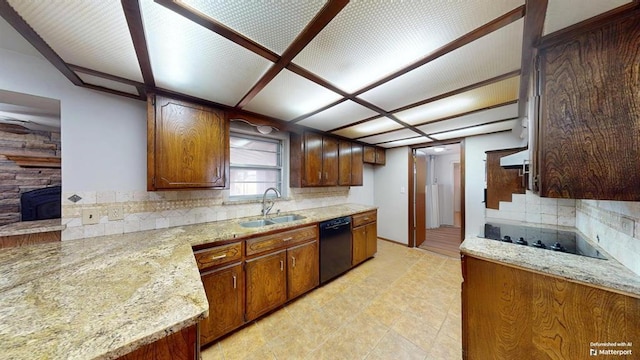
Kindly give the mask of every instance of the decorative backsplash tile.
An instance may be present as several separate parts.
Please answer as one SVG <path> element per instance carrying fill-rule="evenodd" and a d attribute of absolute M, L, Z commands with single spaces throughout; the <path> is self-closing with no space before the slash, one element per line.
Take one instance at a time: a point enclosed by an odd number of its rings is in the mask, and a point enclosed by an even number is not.
<path fill-rule="evenodd" d="M 63 240 L 68 240 L 157 229 L 243 217 L 260 215 L 261 201 L 232 201 L 227 199 L 225 191 L 215 190 L 195 190 L 193 191 L 167 191 L 163 192 L 125 191 L 79 192 L 63 194 L 62 219 L 67 228 L 62 232 Z M 330 188 L 316 188 L 290 189 L 288 197 L 276 200 L 273 212 L 279 210 L 285 212 L 346 203 L 349 193 L 349 187 L 332 187 Z M 97 225 L 82 225 L 81 211 L 86 208 L 97 209 L 100 219 Z M 115 205 L 123 207 L 124 220 L 108 221 L 108 208 Z M 66 199 L 75 193 L 83 198 L 75 204 Z"/>
<path fill-rule="evenodd" d="M 576 210 L 575 209 L 576 200 L 570 199 L 565 199 L 543 198 L 528 190 L 525 194 L 513 194 L 511 202 L 500 201 L 499 210 L 491 209 L 486 209 L 485 216 L 487 221 L 499 222 L 503 220 L 515 221 L 532 224 L 539 224 L 574 227 Z"/>

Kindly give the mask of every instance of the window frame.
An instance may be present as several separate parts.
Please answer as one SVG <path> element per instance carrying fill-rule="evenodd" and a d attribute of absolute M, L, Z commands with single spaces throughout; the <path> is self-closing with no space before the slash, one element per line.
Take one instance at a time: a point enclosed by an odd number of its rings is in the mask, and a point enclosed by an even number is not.
<path fill-rule="evenodd" d="M 230 138 L 241 138 L 274 143 L 278 144 L 279 162 L 278 166 L 249 165 L 239 164 L 234 165 L 231 161 L 231 155 L 229 161 L 230 171 L 230 186 L 232 186 L 233 180 L 231 174 L 233 169 L 275 169 L 279 171 L 279 189 L 282 197 L 286 196 L 288 192 L 288 137 L 286 133 L 266 134 L 260 134 L 240 128 L 235 128 L 232 126 L 230 130 Z M 231 189 L 229 189 L 228 200 L 233 201 L 262 200 L 263 194 L 243 195 L 231 195 Z M 270 192 L 267 197 L 271 198 L 276 196 Z M 231 144 L 229 150 L 231 154 Z"/>

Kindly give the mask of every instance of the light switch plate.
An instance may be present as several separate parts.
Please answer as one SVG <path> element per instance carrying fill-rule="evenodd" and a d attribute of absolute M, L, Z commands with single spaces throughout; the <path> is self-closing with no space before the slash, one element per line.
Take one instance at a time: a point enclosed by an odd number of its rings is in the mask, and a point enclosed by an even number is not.
<path fill-rule="evenodd" d="M 95 224 L 99 223 L 100 219 L 99 213 L 98 209 L 83 209 L 82 212 L 82 224 L 84 225 L 88 225 Z"/>
<path fill-rule="evenodd" d="M 621 217 L 620 226 L 620 231 L 627 235 L 632 237 L 634 236 L 634 232 L 635 224 L 634 220 L 625 217 Z"/>
<path fill-rule="evenodd" d="M 111 221 L 123 220 L 124 216 L 123 215 L 123 206 L 121 205 L 113 205 L 115 206 L 110 206 L 108 209 L 108 220 Z"/>

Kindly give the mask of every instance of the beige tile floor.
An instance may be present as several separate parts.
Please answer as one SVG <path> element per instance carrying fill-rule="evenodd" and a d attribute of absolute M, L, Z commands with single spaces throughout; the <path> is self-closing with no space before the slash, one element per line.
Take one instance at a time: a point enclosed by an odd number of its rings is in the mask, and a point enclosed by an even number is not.
<path fill-rule="evenodd" d="M 462 280 L 459 260 L 385 241 L 379 240 L 377 257 L 364 263 L 342 276 L 242 329 L 205 349 L 202 354 L 202 360 L 259 359 L 419 359 L 438 360 L 461 359 L 461 319 L 460 286 Z"/>

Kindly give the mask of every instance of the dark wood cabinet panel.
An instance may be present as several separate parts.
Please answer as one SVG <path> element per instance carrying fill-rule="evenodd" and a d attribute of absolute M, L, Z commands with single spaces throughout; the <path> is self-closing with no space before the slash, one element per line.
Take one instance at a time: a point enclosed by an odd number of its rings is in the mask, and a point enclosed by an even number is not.
<path fill-rule="evenodd" d="M 267 312 L 285 303 L 287 299 L 287 293 L 286 288 L 287 284 L 285 268 L 286 266 L 286 249 L 278 252 L 251 260 L 247 260 L 245 269 L 246 279 L 246 305 L 245 312 L 247 321 L 253 320 Z"/>
<path fill-rule="evenodd" d="M 334 186 L 338 185 L 339 166 L 338 149 L 338 141 L 334 138 L 323 136 L 322 139 L 322 170 L 323 174 L 322 179 L 322 185 L 327 186 Z"/>
<path fill-rule="evenodd" d="M 384 148 L 379 148 L 379 147 L 375 149 L 375 164 L 382 165 L 384 165 L 386 161 L 386 153 Z"/>
<path fill-rule="evenodd" d="M 148 147 L 147 151 L 148 159 L 148 190 L 159 190 L 201 188 L 228 188 L 229 158 L 229 127 L 223 111 L 172 99 L 151 95 L 148 104 Z"/>
<path fill-rule="evenodd" d="M 500 165 L 500 159 L 505 156 L 510 155 L 524 150 L 527 148 L 519 148 L 515 149 L 509 149 L 490 151 L 486 152 L 487 197 L 486 202 L 486 208 L 499 209 L 499 201 L 505 201 L 510 202 L 512 199 L 512 194 L 524 194 L 526 190 L 526 177 L 523 184 L 522 167 L 514 167 L 505 168 Z"/>
<path fill-rule="evenodd" d="M 364 163 L 375 164 L 376 162 L 376 151 L 374 147 L 365 145 L 364 148 L 363 159 Z"/>
<path fill-rule="evenodd" d="M 470 257 L 465 255 L 463 259 L 463 352 L 465 359 L 506 359 L 521 358 L 523 353 L 532 359 L 578 359 L 589 358 L 590 342 L 633 341 L 633 354 L 640 350 L 635 340 L 640 336 L 637 315 L 640 310 L 640 299 L 537 273 Z M 624 359 L 631 359 L 633 355 L 618 357 Z"/>
<path fill-rule="evenodd" d="M 377 222 L 369 224 L 365 226 L 366 232 L 366 257 L 369 258 L 374 256 L 377 251 Z"/>
<path fill-rule="evenodd" d="M 369 258 L 373 257 L 377 250 L 377 211 L 371 211 L 369 212 L 353 215 L 352 220 L 352 265 L 356 265 Z"/>
<path fill-rule="evenodd" d="M 322 172 L 323 170 L 323 136 L 318 134 L 308 132 L 304 134 L 304 186 L 318 186 L 322 184 L 323 178 Z"/>
<path fill-rule="evenodd" d="M 117 359 L 121 360 L 196 360 L 200 358 L 200 353 L 197 347 L 197 325 L 193 325 L 178 332 L 169 335 L 153 343 L 144 346 L 128 354 Z"/>
<path fill-rule="evenodd" d="M 636 15 L 622 17 L 562 42 L 540 50 L 541 95 L 538 146 L 538 170 L 539 188 L 541 196 L 582 199 L 640 200 L 640 135 L 640 95 L 640 18 Z"/>
<path fill-rule="evenodd" d="M 294 247 L 287 250 L 287 298 L 290 300 L 301 295 L 319 285 L 319 273 L 318 242 L 314 241 L 309 243 Z"/>
<path fill-rule="evenodd" d="M 339 157 L 339 170 L 338 185 L 343 186 L 350 186 L 352 183 L 352 146 L 351 142 L 347 141 L 339 141 L 338 155 Z"/>
<path fill-rule="evenodd" d="M 242 263 L 233 266 L 212 271 L 201 275 L 202 282 L 206 293 L 209 304 L 209 317 L 203 320 L 200 325 L 201 344 L 206 344 L 235 329 L 244 323 L 244 275 Z"/>
<path fill-rule="evenodd" d="M 366 226 L 360 226 L 352 230 L 352 265 L 355 266 L 363 261 L 367 258 L 367 254 L 366 247 L 367 243 Z"/>
<path fill-rule="evenodd" d="M 351 186 L 363 186 L 363 169 L 364 165 L 363 160 L 363 145 L 352 143 L 351 146 Z"/>

